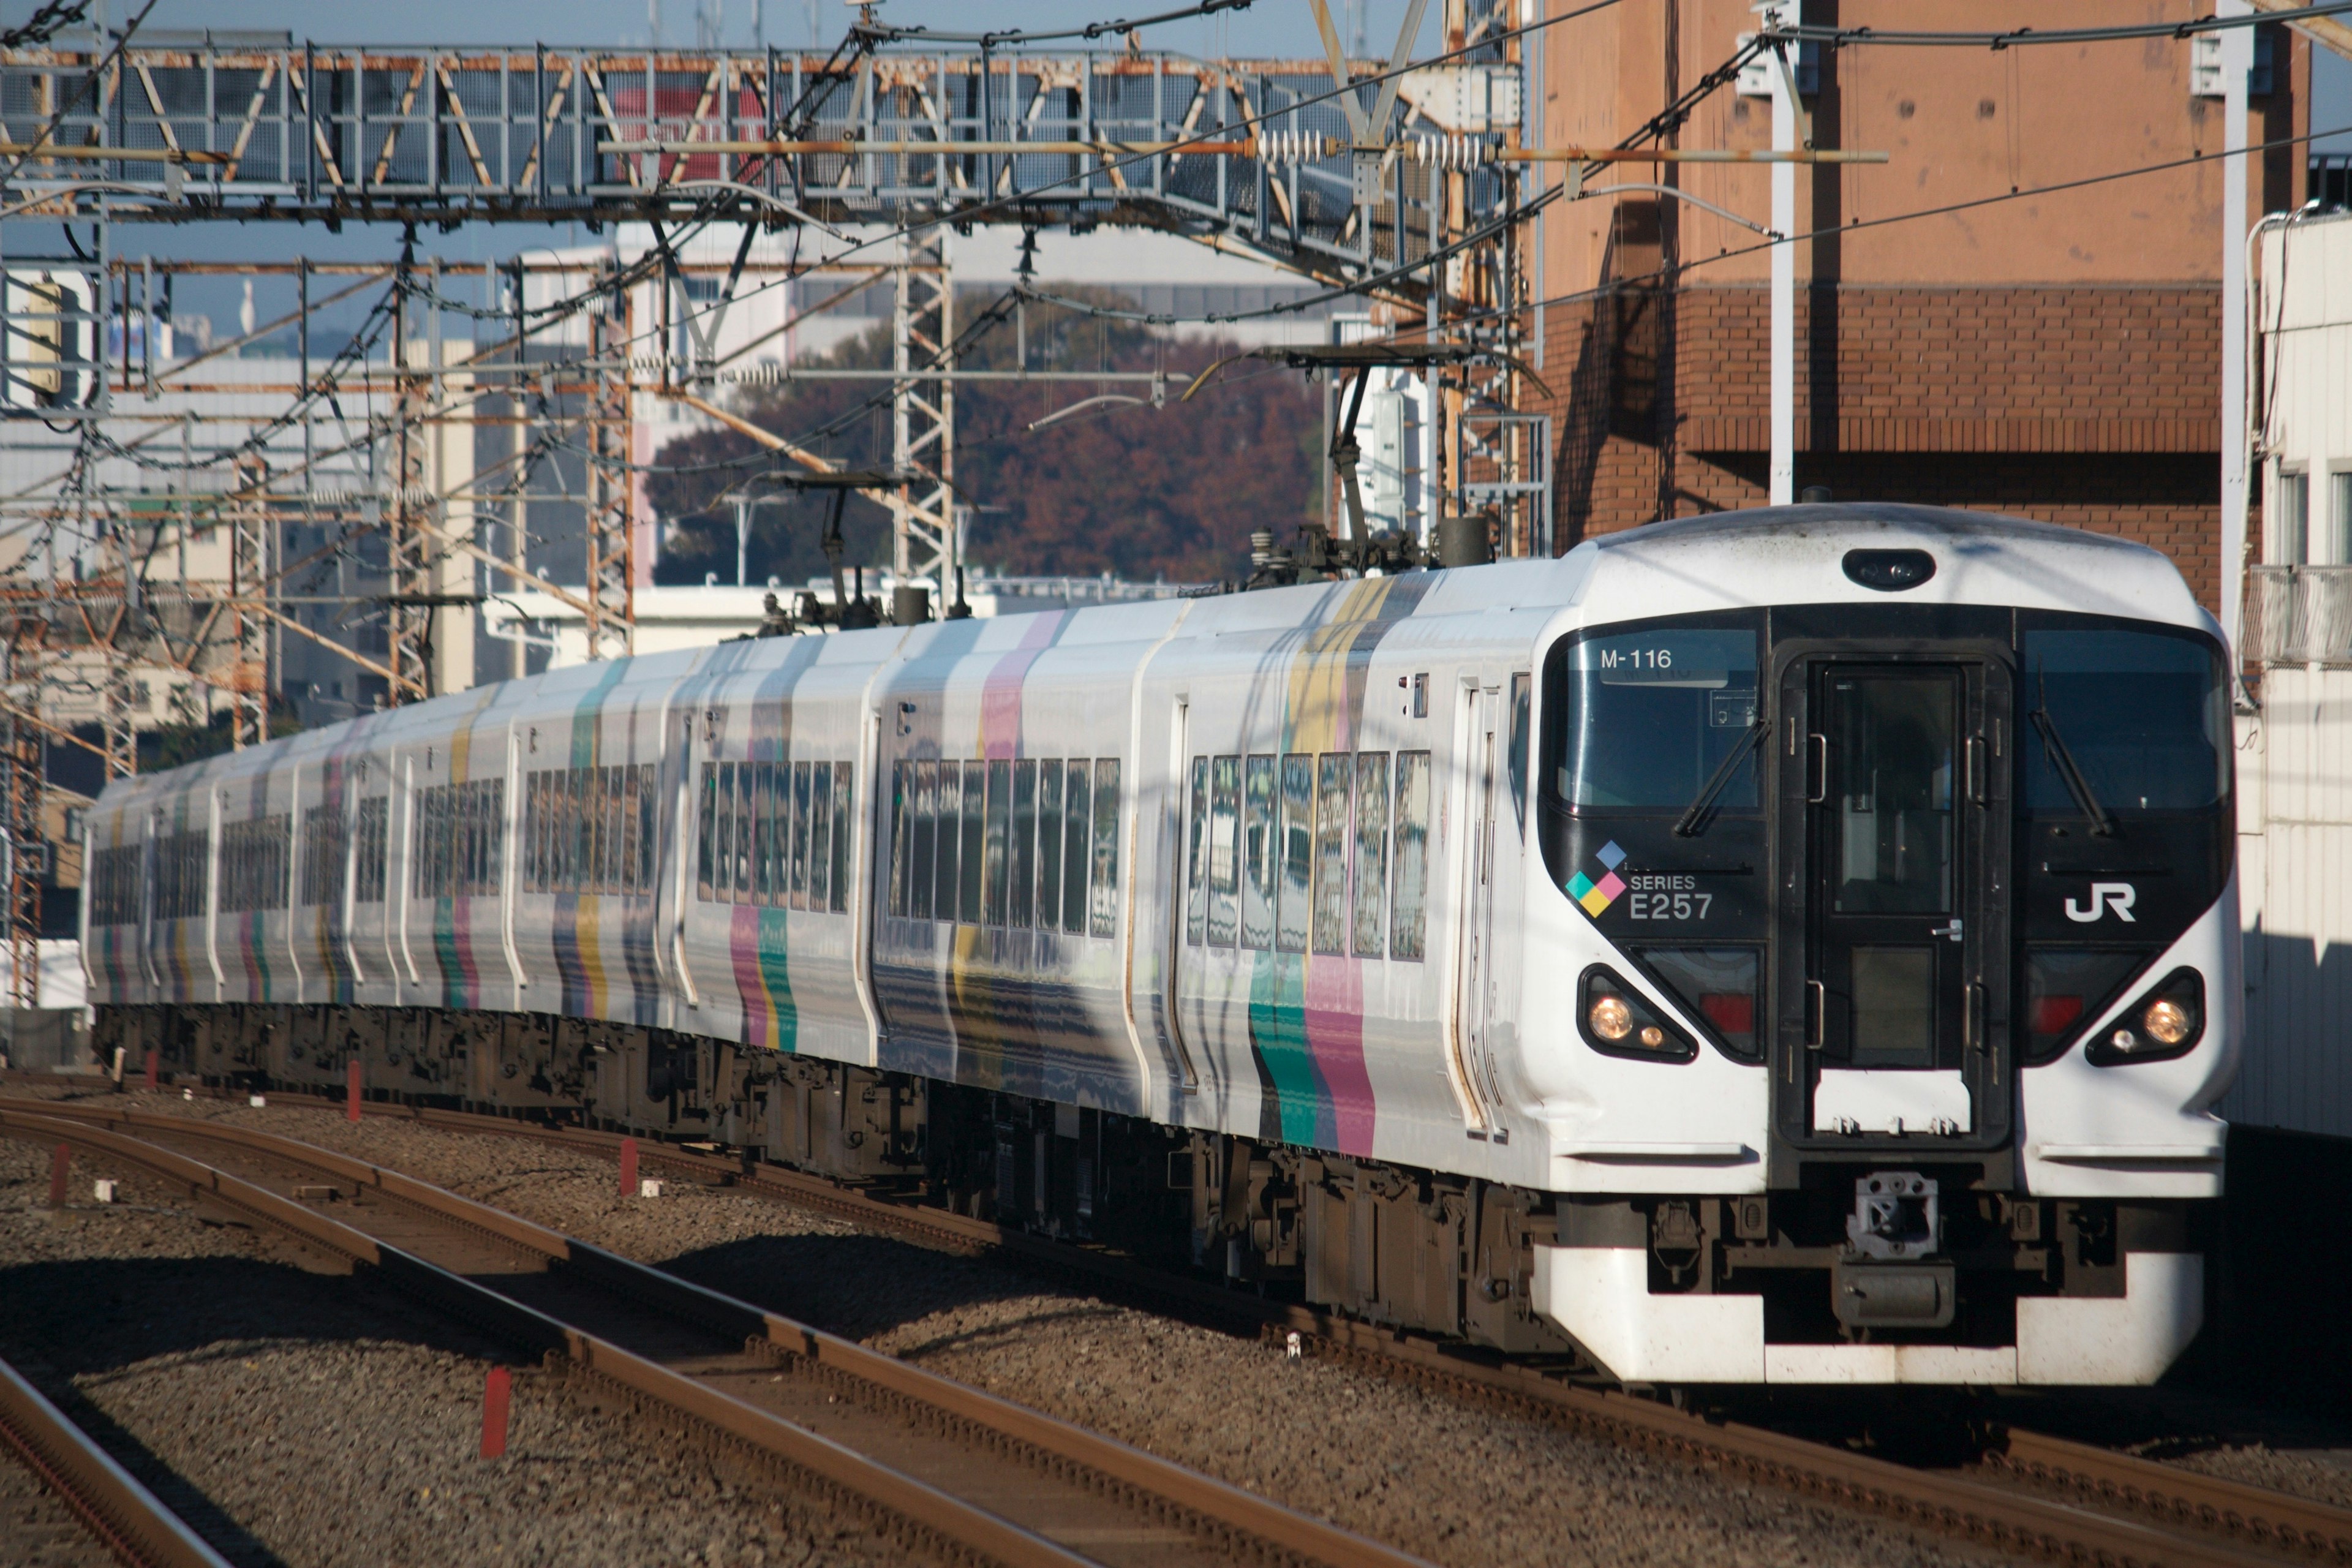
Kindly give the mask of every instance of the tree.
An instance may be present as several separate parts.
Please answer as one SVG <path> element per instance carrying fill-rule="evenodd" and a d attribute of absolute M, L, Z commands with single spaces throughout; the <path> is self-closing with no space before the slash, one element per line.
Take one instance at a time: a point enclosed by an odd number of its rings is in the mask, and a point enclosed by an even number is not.
<path fill-rule="evenodd" d="M 1251 531 L 1268 528 L 1284 541 L 1317 510 L 1320 410 L 1297 374 L 1252 363 L 1233 366 L 1187 405 L 1176 402 L 1194 373 L 1234 349 L 1222 341 L 1169 342 L 1135 324 L 1033 301 L 1026 324 L 1029 368 L 1166 371 L 1166 406 L 1107 405 L 1032 432 L 1036 419 L 1099 393 L 1142 395 L 1141 383 L 968 382 L 957 385 L 956 489 L 974 513 L 967 555 L 1001 572 L 1202 582 L 1244 575 Z M 721 429 L 685 436 L 663 447 L 647 493 L 670 528 L 658 580 L 699 583 L 708 571 L 732 581 L 735 552 L 734 511 L 718 497 L 763 468 L 793 465 L 737 432 Z M 850 467 L 887 468 L 891 452 L 887 390 L 885 383 L 797 382 L 740 401 L 744 418 Z M 817 542 L 825 500 L 811 495 L 761 505 L 748 552 L 751 579 L 800 583 L 824 571 Z M 1010 305 L 965 338 L 960 359 L 965 368 L 1013 369 L 1018 357 Z M 857 497 L 844 514 L 851 563 L 887 563 L 889 519 L 880 504 Z M 887 323 L 814 362 L 841 367 L 888 364 Z M 1066 290 L 1090 304 L 1125 305 L 1118 295 Z"/>

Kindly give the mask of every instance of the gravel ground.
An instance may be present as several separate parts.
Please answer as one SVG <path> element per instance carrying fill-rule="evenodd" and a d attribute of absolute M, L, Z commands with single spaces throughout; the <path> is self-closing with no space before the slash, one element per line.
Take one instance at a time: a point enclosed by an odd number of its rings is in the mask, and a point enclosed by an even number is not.
<path fill-rule="evenodd" d="M 88 1202 L 100 1163 L 77 1160 L 69 1210 L 46 1213 L 48 1149 L 0 1139 L 0 1349 L 234 1562 L 291 1568 L 465 1563 L 600 1565 L 877 1564 L 904 1562 L 903 1549 L 667 1431 L 639 1427 L 552 1374 L 515 1368 L 509 1453 L 496 1461 L 478 1458 L 484 1380 L 499 1349 L 364 1280 L 306 1273 L 270 1256 L 242 1228 L 206 1223 L 163 1192 L 130 1179 L 111 1207 Z M 17 1520 L 37 1547 L 41 1506 L 61 1513 L 15 1467 L 0 1496 L 0 1561 L 78 1564 L 93 1550 L 63 1539 L 48 1558 L 15 1549 Z"/>
<path fill-rule="evenodd" d="M 1258 1344 L 1066 1291 L 992 1265 L 946 1257 L 741 1193 L 672 1184 L 661 1199 L 618 1199 L 612 1163 L 542 1145 L 372 1117 L 355 1127 L 317 1105 L 281 1100 L 257 1111 L 239 1102 L 163 1100 L 182 1113 L 261 1126 L 385 1164 L 713 1286 L 1225 1479 L 1444 1563 L 1858 1565 L 1988 1563 L 2004 1560 L 1532 1425 L 1472 1410 L 1369 1374 L 1284 1356 Z"/>

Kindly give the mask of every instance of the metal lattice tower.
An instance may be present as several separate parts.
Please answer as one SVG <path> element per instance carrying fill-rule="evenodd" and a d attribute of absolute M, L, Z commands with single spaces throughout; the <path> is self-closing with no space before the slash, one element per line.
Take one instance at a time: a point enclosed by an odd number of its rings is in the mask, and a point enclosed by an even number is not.
<path fill-rule="evenodd" d="M 6 644 L 5 734 L 0 734 L 0 765 L 5 769 L 5 785 L 10 1005 L 29 1008 L 40 1005 L 38 945 L 46 842 L 43 831 L 43 746 L 37 717 L 47 629 L 46 621 L 26 614 L 12 623 Z"/>
<path fill-rule="evenodd" d="M 267 466 L 256 458 L 237 464 L 237 489 L 240 498 L 227 509 L 231 555 L 230 609 L 234 651 L 228 676 L 233 746 L 239 750 L 268 741 L 270 679 L 268 603 L 274 515 L 262 495 L 267 483 Z"/>
<path fill-rule="evenodd" d="M 436 385 L 435 364 L 419 363 L 436 344 L 417 343 L 407 333 L 408 303 L 403 299 L 396 307 L 393 370 L 396 382 L 392 434 L 385 447 L 391 457 L 388 491 L 383 498 L 390 593 L 384 609 L 390 677 L 386 701 L 394 705 L 432 694 L 431 647 L 437 548 L 430 531 L 432 501 L 425 486 L 430 399 Z"/>
<path fill-rule="evenodd" d="M 953 491 L 954 395 L 952 347 L 955 339 L 954 287 L 945 226 L 933 226 L 919 235 L 901 235 L 896 264 L 897 299 L 893 317 L 893 469 L 907 477 L 892 496 L 895 570 L 900 581 L 936 576 L 943 601 L 954 592 L 953 574 L 959 563 Z"/>
<path fill-rule="evenodd" d="M 635 565 L 633 439 L 633 389 L 630 367 L 631 317 L 628 290 L 614 289 L 606 297 L 607 303 L 590 312 L 590 376 L 586 386 L 582 435 L 592 456 L 586 469 L 585 565 L 586 630 L 591 658 L 627 657 L 633 647 Z"/>

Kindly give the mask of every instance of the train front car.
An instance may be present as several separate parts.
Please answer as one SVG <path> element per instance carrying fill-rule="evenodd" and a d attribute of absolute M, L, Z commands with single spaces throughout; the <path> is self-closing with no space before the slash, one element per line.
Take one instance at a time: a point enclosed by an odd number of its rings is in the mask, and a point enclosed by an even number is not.
<path fill-rule="evenodd" d="M 2221 1194 L 2224 1128 L 2207 1110 L 2227 1085 L 2241 1033 L 2228 680 L 2217 630 L 2168 561 L 2147 549 L 2068 529 L 1938 510 L 1835 505 L 1669 523 L 1596 542 L 1580 590 L 1539 651 L 1536 763 L 1543 875 L 1528 878 L 1524 1065 L 1551 1131 L 1558 1245 L 1537 1248 L 1534 1303 L 1622 1379 L 1660 1383 L 2139 1384 L 2158 1377 L 2200 1328 L 2204 1289 L 2199 1206 Z"/>

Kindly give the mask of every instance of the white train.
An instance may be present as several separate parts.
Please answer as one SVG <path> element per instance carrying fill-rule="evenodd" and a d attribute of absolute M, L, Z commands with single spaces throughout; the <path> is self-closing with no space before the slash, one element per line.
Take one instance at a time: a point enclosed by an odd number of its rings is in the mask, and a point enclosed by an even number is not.
<path fill-rule="evenodd" d="M 102 1040 L 192 1074 L 338 1088 L 356 1059 L 371 1092 L 507 1107 L 729 1143 L 847 1179 L 916 1186 L 963 1211 L 1171 1252 L 1261 1289 L 1511 1351 L 1579 1352 L 1622 1380 L 1658 1383 L 2145 1384 L 2164 1372 L 2202 1321 L 2201 1208 L 2221 1190 L 2224 1089 L 2241 1036 L 2227 688 L 2217 629 L 2163 556 L 2096 534 L 1954 510 L 1838 505 L 1718 515 L 1589 541 L 1562 558 L 1001 619 L 725 644 L 489 686 L 110 787 L 93 815 L 84 950 Z"/>

